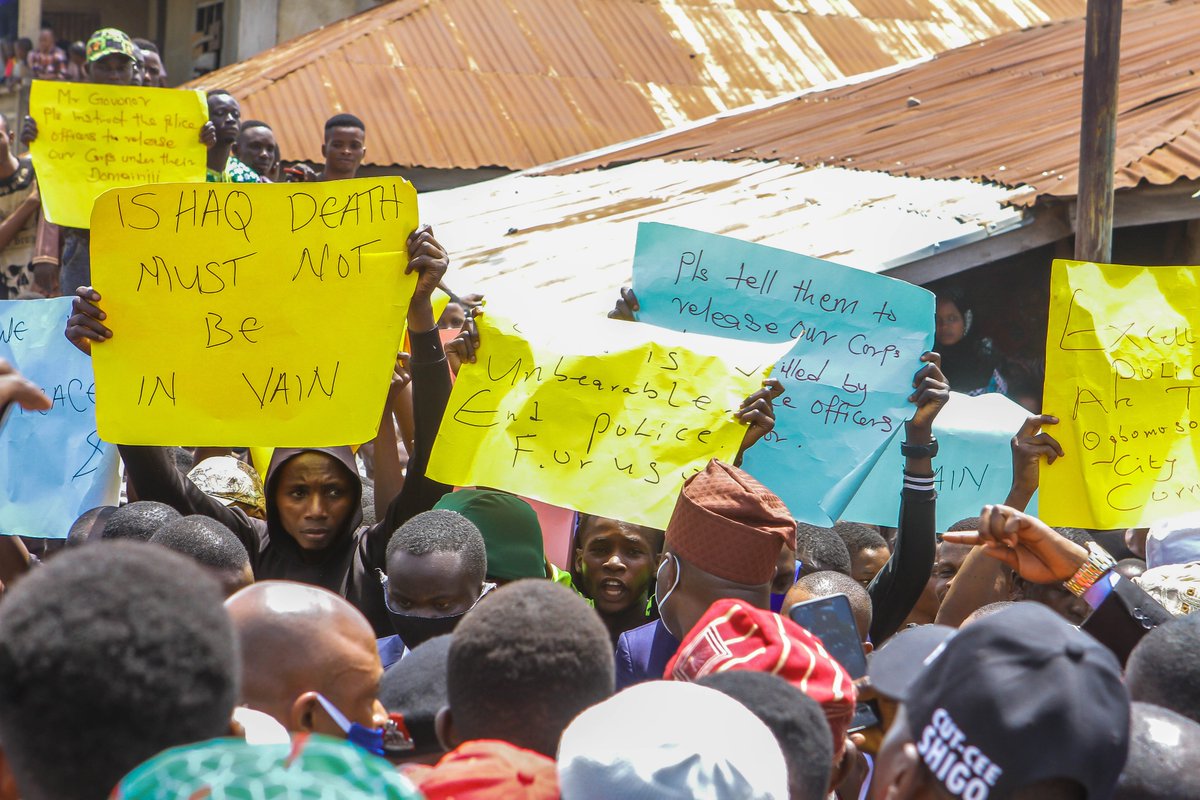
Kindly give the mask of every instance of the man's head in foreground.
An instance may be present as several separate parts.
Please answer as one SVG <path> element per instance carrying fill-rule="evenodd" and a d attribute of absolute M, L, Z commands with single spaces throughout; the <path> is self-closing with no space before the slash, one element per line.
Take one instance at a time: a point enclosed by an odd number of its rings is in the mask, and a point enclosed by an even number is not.
<path fill-rule="evenodd" d="M 484 595 L 487 564 L 485 544 L 477 527 L 462 515 L 448 510 L 433 510 L 416 515 L 401 526 L 389 540 L 386 552 L 387 579 L 383 587 L 386 606 L 394 629 L 404 645 L 411 649 L 436 636 L 451 632 Z"/>
<path fill-rule="evenodd" d="M 781 548 L 795 546 L 795 523 L 783 502 L 749 474 L 715 460 L 685 483 L 665 533 L 664 555 L 657 577 L 656 591 L 662 623 L 675 638 L 683 638 L 717 600 L 728 598 L 741 599 L 763 610 L 770 607 L 770 587 L 775 574 Z"/>
<path fill-rule="evenodd" d="M 208 570 L 221 585 L 223 594 L 227 597 L 253 583 L 254 577 L 248 553 L 242 543 L 228 527 L 209 517 L 198 515 L 189 515 L 169 523 L 157 531 L 150 539 L 151 544 L 162 546 L 191 558 L 197 563 Z"/>
<path fill-rule="evenodd" d="M 789 796 L 787 766 L 773 732 L 740 702 L 717 690 L 696 684 L 654 680 L 631 687 L 580 714 L 564 733 L 558 756 L 560 791 L 563 800 L 609 800 L 613 798 L 652 798 L 668 800 L 702 797 L 712 800 L 783 800 Z"/>
<path fill-rule="evenodd" d="M 237 644 L 216 581 L 185 557 L 143 543 L 114 543 L 66 551 L 16 584 L 0 608 L 0 748 L 24 800 L 101 800 L 125 773 L 162 749 L 227 734 L 238 691 Z"/>
<path fill-rule="evenodd" d="M 355 740 L 357 732 L 381 731 L 388 719 L 377 697 L 382 670 L 373 630 L 361 613 L 343 598 L 317 586 L 283 581 L 262 581 L 239 591 L 225 602 L 242 647 L 243 705 L 270 715 L 290 731 L 318 733 Z"/>
<path fill-rule="evenodd" d="M 448 657 L 447 690 L 449 705 L 438 717 L 438 735 L 447 751 L 474 739 L 498 739 L 553 758 L 562 732 L 578 713 L 612 695 L 615 679 L 612 646 L 606 629 L 596 613 L 574 592 L 548 580 L 530 579 L 513 582 L 493 592 L 470 613 L 455 630 Z"/>
<path fill-rule="evenodd" d="M 875 654 L 870 667 L 871 680 L 880 695 L 901 701 L 902 706 L 880 749 L 872 795 L 876 800 L 912 798 L 964 798 L 1064 800 L 1109 797 L 1126 760 L 1129 741 L 1130 702 L 1116 657 L 1105 647 L 1038 603 L 1021 603 L 984 618 L 958 631 L 940 627 L 941 637 L 924 637 L 924 653 L 914 653 L 898 636 Z"/>

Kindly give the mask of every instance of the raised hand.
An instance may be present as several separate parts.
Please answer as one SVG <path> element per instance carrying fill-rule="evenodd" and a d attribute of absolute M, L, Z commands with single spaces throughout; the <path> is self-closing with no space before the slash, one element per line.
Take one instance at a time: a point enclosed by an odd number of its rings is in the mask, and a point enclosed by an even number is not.
<path fill-rule="evenodd" d="M 66 337 L 80 351 L 90 356 L 93 342 L 103 342 L 112 338 L 113 332 L 102 323 L 107 317 L 98 304 L 101 299 L 100 294 L 89 286 L 76 288 L 72 304 L 72 313 L 67 322 Z"/>
<path fill-rule="evenodd" d="M 620 291 L 620 296 L 615 305 L 613 310 L 608 313 L 608 318 L 626 321 L 637 321 L 637 312 L 640 311 L 640 306 L 634 291 L 629 287 L 623 287 Z"/>
<path fill-rule="evenodd" d="M 982 547 L 986 554 L 1006 564 L 1027 580 L 1034 583 L 1048 584 L 1065 581 L 1072 577 L 1088 558 L 1088 550 L 1067 539 L 1039 520 L 1013 508 L 1001 505 L 990 505 L 983 508 L 979 530 L 975 532 L 947 533 L 943 535 L 943 541 Z"/>

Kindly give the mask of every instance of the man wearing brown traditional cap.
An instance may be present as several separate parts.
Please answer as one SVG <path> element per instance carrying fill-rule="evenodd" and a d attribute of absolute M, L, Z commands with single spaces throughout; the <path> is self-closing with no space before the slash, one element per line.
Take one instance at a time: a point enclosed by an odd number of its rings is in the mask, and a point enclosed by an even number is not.
<path fill-rule="evenodd" d="M 616 649 L 617 690 L 648 680 L 661 679 L 683 636 L 695 625 L 715 601 L 726 598 L 741 599 L 761 609 L 769 609 L 771 583 L 782 545 L 795 549 L 795 522 L 781 499 L 749 475 L 736 468 L 713 459 L 704 470 L 685 482 L 665 534 L 664 556 L 658 572 L 656 592 L 661 619 L 622 634 Z"/>

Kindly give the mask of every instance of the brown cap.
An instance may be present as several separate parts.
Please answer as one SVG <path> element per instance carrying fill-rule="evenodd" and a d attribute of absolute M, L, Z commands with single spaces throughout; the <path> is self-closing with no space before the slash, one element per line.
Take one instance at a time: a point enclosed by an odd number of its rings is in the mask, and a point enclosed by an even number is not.
<path fill-rule="evenodd" d="M 771 582 L 782 545 L 786 543 L 794 550 L 796 525 L 784 503 L 779 497 L 742 470 L 713 459 L 704 470 L 688 479 L 681 492 L 665 534 L 665 544 L 689 564 L 718 577 L 749 587 Z"/>

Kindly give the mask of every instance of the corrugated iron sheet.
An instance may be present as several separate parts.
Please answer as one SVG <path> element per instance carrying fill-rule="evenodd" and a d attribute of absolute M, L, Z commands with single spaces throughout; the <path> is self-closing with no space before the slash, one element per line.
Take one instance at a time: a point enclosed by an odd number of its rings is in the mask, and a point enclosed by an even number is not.
<path fill-rule="evenodd" d="M 1036 189 L 1026 200 L 1042 196 L 1074 196 L 1077 191 L 1084 24 L 1081 18 L 1008 34 L 942 54 L 926 62 L 873 79 L 725 116 L 703 124 L 555 166 L 556 171 L 578 170 L 657 157 L 697 159 L 761 159 L 813 165 L 834 165 L 925 178 L 968 178 Z M 1160 0 L 1127 7 L 1123 20 L 1116 177 L 1116 188 L 1132 187 L 1143 181 L 1159 185 L 1200 176 L 1200 0 Z"/>
<path fill-rule="evenodd" d="M 511 175 L 472 185 L 421 195 L 422 220 L 430 222 L 453 259 L 448 282 L 458 292 L 482 291 L 492 298 L 524 308 L 531 300 L 593 314 L 610 310 L 620 286 L 629 284 L 638 221 L 655 221 L 700 229 L 824 258 L 875 273 L 954 247 L 1009 231 L 1031 221 L 1030 212 L 1012 206 L 1021 191 L 964 180 L 925 180 L 879 173 L 750 161 L 648 161 L 621 167 L 563 175 Z"/>
<path fill-rule="evenodd" d="M 229 89 L 242 103 L 244 117 L 266 119 L 275 129 L 285 157 L 318 161 L 323 120 L 343 110 L 359 114 L 369 125 L 367 161 L 372 164 L 448 168 L 502 167 L 524 169 L 848 76 L 883 68 L 1026 26 L 1082 14 L 1085 0 L 628 0 L 397 0 L 318 30 L 193 81 L 192 86 Z"/>

